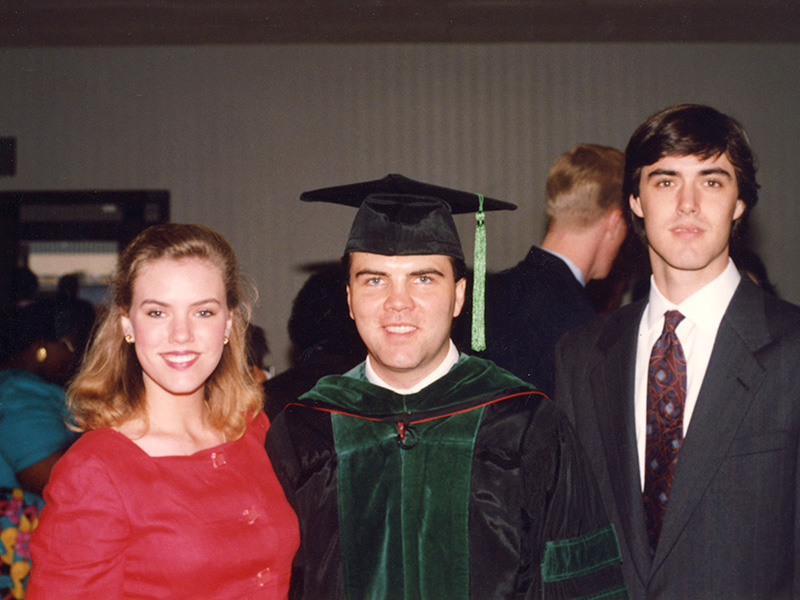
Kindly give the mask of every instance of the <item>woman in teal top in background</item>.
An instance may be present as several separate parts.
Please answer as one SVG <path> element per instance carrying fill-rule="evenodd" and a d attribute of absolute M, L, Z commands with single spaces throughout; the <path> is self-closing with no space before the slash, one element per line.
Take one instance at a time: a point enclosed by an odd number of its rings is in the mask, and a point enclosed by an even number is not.
<path fill-rule="evenodd" d="M 78 436 L 65 425 L 67 413 L 63 385 L 73 372 L 94 317 L 91 304 L 69 298 L 47 298 L 38 300 L 9 314 L 2 326 L 0 387 L 0 598 L 23 599 L 30 566 L 28 539 L 37 522 L 38 512 L 44 503 L 41 494 L 54 464 Z"/>

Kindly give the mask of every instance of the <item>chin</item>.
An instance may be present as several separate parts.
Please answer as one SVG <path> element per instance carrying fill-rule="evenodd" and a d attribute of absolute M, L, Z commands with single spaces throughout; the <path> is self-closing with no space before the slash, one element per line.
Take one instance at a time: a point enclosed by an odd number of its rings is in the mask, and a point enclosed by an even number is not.
<path fill-rule="evenodd" d="M 714 260 L 695 258 L 687 259 L 673 263 L 673 268 L 683 271 L 701 271 L 710 267 L 714 264 Z"/>
<path fill-rule="evenodd" d="M 388 361 L 383 363 L 386 367 L 392 371 L 399 373 L 407 373 L 416 369 L 420 364 L 416 361 L 407 361 L 399 360 L 397 361 Z"/>

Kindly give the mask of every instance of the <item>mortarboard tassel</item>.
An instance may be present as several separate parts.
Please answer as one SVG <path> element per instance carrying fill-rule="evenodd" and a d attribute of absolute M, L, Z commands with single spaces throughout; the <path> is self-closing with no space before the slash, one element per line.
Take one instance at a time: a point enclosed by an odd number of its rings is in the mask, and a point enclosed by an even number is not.
<path fill-rule="evenodd" d="M 474 272 L 473 279 L 473 297 L 471 343 L 473 350 L 479 352 L 486 349 L 485 332 L 485 286 L 486 264 L 486 245 L 485 214 L 483 209 L 484 195 L 477 194 L 479 201 L 479 207 L 476 213 L 476 225 L 473 268 Z"/>

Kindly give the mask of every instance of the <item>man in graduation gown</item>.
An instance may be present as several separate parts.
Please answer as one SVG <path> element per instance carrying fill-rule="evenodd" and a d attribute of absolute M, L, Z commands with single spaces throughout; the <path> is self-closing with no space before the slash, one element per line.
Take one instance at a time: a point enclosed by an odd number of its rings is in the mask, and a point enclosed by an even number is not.
<path fill-rule="evenodd" d="M 301 522 L 301 547 L 295 560 L 292 597 L 315 599 L 448 599 L 628 597 L 621 578 L 619 545 L 599 498 L 590 467 L 565 416 L 545 395 L 493 363 L 459 353 L 449 336 L 452 321 L 462 308 L 466 287 L 464 258 L 451 213 L 508 207 L 505 203 L 412 181 L 397 175 L 381 180 L 306 193 L 303 198 L 330 200 L 359 206 L 345 252 L 348 307 L 369 353 L 365 361 L 344 375 L 327 376 L 277 417 L 265 443 L 275 470 Z"/>

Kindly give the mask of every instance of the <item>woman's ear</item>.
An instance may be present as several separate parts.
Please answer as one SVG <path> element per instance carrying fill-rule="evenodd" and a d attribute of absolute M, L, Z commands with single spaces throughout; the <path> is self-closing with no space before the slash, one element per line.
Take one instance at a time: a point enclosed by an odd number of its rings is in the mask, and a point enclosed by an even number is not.
<path fill-rule="evenodd" d="M 133 329 L 131 321 L 127 315 L 124 314 L 120 316 L 120 323 L 123 335 L 128 343 L 132 343 L 133 339 Z"/>

